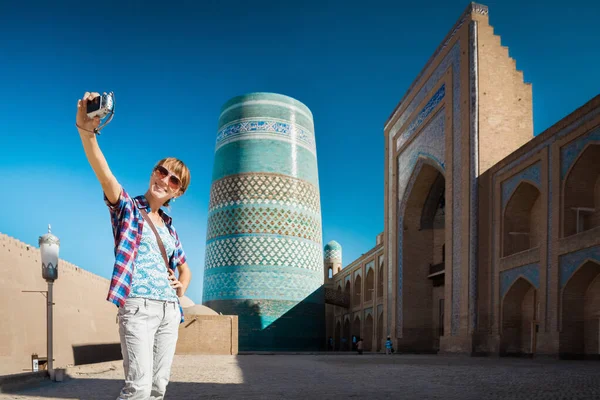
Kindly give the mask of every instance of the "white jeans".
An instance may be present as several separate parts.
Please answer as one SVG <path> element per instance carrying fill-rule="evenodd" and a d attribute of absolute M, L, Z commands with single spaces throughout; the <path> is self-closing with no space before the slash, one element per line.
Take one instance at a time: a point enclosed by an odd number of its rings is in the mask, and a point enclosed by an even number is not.
<path fill-rule="evenodd" d="M 126 399 L 146 400 L 151 399 L 163 399 L 169 379 L 178 336 L 178 331 L 181 317 L 178 303 L 138 298 L 128 298 L 123 306 L 118 309 L 119 330 L 125 377 L 125 384 L 117 400 Z"/>

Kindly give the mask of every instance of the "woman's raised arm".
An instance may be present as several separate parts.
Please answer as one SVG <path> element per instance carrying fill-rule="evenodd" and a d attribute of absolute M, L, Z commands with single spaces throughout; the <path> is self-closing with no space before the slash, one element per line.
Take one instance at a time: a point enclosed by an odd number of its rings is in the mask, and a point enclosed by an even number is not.
<path fill-rule="evenodd" d="M 105 194 L 110 203 L 116 204 L 119 199 L 121 192 L 121 186 L 112 173 L 104 156 L 98 144 L 94 129 L 98 127 L 100 123 L 100 117 L 89 118 L 86 112 L 88 100 L 92 100 L 100 95 L 95 92 L 85 92 L 83 98 L 78 101 L 78 107 L 76 119 L 76 123 L 87 159 L 100 183 Z"/>

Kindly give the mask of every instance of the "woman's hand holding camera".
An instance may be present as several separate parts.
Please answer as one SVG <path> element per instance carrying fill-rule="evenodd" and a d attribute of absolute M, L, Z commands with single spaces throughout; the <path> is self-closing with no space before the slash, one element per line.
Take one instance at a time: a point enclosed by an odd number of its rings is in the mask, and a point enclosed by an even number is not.
<path fill-rule="evenodd" d="M 87 102 L 101 95 L 96 92 L 86 92 L 82 99 L 78 100 L 78 108 L 76 116 L 76 125 L 80 133 L 85 132 L 94 134 L 94 129 L 98 128 L 100 124 L 101 120 L 98 116 L 91 118 L 87 115 Z"/>

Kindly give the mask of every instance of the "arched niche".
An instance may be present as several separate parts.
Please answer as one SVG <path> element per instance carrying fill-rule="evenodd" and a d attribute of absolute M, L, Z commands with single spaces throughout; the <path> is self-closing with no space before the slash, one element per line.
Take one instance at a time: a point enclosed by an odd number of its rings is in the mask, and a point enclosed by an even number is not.
<path fill-rule="evenodd" d="M 524 180 L 517 187 L 506 204 L 504 211 L 502 227 L 503 231 L 503 255 L 504 257 L 539 246 L 542 239 L 542 233 L 541 197 L 539 189 L 533 184 Z"/>
<path fill-rule="evenodd" d="M 600 354 L 600 263 L 593 260 L 585 260 L 575 271 L 566 283 L 562 291 L 560 347 L 560 352 L 563 356 L 572 357 L 582 357 Z"/>
<path fill-rule="evenodd" d="M 600 226 L 600 144 L 596 143 L 590 143 L 584 149 L 569 170 L 563 183 L 563 236 L 566 237 Z"/>

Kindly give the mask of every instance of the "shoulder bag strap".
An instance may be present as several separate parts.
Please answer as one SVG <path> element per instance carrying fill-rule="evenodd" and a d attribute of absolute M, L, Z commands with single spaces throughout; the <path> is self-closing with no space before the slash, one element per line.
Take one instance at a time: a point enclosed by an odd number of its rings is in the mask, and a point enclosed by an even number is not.
<path fill-rule="evenodd" d="M 147 214 L 146 210 L 139 208 L 140 211 L 145 220 L 149 225 L 154 233 L 156 237 L 158 245 L 160 249 L 168 272 L 170 273 L 172 272 L 169 266 L 168 258 L 166 252 L 164 245 L 152 221 Z"/>

